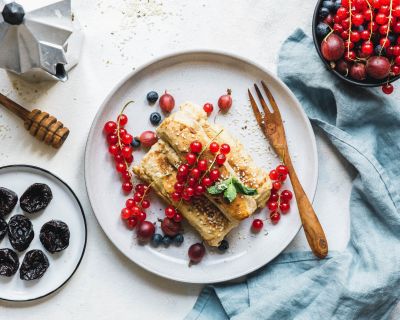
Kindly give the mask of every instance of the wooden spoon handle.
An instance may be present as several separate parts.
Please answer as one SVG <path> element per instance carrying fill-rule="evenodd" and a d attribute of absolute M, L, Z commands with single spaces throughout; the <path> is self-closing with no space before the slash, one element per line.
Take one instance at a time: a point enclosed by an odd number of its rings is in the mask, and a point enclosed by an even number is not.
<path fill-rule="evenodd" d="M 311 203 L 308 198 L 298 178 L 290 158 L 287 151 L 284 161 L 287 167 L 289 172 L 289 176 L 292 184 L 296 199 L 301 219 L 307 240 L 309 244 L 311 249 L 316 256 L 320 258 L 326 257 L 328 253 L 328 245 L 326 237 L 321 225 Z"/>
<path fill-rule="evenodd" d="M 9 110 L 24 120 L 24 128 L 29 131 L 31 135 L 35 137 L 39 140 L 57 149 L 60 148 L 69 135 L 69 128 L 64 127 L 63 123 L 59 121 L 54 117 L 45 112 L 35 109 L 30 112 L 23 107 L 2 94 L 0 92 L 0 103 Z"/>

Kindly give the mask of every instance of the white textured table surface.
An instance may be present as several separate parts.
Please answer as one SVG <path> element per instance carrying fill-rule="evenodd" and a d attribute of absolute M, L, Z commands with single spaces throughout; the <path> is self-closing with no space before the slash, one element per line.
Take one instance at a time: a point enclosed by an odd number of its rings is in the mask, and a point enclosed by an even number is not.
<path fill-rule="evenodd" d="M 37 106 L 59 117 L 71 130 L 71 134 L 63 148 L 56 152 L 31 138 L 25 131 L 19 119 L 0 108 L 0 166 L 19 163 L 31 164 L 47 168 L 65 180 L 77 192 L 86 212 L 89 230 L 87 251 L 81 266 L 70 282 L 59 292 L 41 301 L 21 304 L 0 302 L 0 319 L 26 320 L 33 319 L 95 319 L 180 319 L 190 310 L 201 287 L 197 285 L 186 285 L 162 279 L 143 270 L 126 259 L 108 240 L 98 225 L 89 205 L 86 194 L 83 173 L 83 160 L 86 138 L 92 121 L 98 108 L 107 94 L 127 73 L 150 60 L 168 53 L 190 49 L 214 49 L 227 51 L 252 59 L 273 71 L 276 70 L 277 54 L 281 44 L 296 27 L 302 27 L 309 33 L 314 1 L 300 1 L 250 0 L 157 1 L 153 0 L 76 0 L 73 4 L 76 17 L 81 21 L 85 34 L 85 41 L 81 62 L 70 74 L 70 79 L 66 84 L 56 83 L 28 84 L 4 72 L 0 72 L 0 90 L 29 108 Z M 348 203 L 351 179 L 354 174 L 342 159 L 335 155 L 331 147 L 317 132 L 320 167 L 325 166 L 335 172 L 337 179 L 335 183 L 324 183 L 324 177 L 320 176 L 315 203 L 316 210 L 325 229 L 331 249 L 342 250 L 346 245 L 349 230 Z M 289 249 L 307 250 L 305 238 L 301 232 Z"/>

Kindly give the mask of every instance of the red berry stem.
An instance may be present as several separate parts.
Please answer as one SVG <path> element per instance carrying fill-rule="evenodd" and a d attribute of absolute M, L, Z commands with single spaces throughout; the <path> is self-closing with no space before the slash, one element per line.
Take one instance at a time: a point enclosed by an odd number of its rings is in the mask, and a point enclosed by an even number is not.
<path fill-rule="evenodd" d="M 372 7 L 369 1 L 370 0 L 366 0 L 366 2 L 369 8 L 371 13 L 370 14 L 371 21 L 370 24 L 370 33 L 368 42 L 369 41 L 370 43 L 373 33 L 373 13 L 374 9 Z"/>
<path fill-rule="evenodd" d="M 352 30 L 352 0 L 349 0 L 349 23 L 348 34 L 349 32 L 347 43 L 347 56 L 350 60 L 349 52 L 350 53 L 351 36 Z"/>
<path fill-rule="evenodd" d="M 196 163 L 197 163 L 201 156 L 204 152 L 204 151 L 208 149 L 210 145 L 210 144 L 225 130 L 223 129 L 219 131 L 209 142 L 202 150 L 198 155 L 197 158 Z"/>
<path fill-rule="evenodd" d="M 130 104 L 135 102 L 131 100 L 126 103 L 122 109 L 118 118 L 117 119 L 117 130 L 118 146 L 120 149 L 121 150 L 123 146 L 122 147 L 120 132 L 120 127 L 121 129 L 120 122 L 121 116 L 124 112 L 127 107 Z M 129 165 L 125 158 L 124 160 L 125 166 L 126 166 L 126 170 L 131 178 L 132 178 L 132 174 L 129 170 Z"/>

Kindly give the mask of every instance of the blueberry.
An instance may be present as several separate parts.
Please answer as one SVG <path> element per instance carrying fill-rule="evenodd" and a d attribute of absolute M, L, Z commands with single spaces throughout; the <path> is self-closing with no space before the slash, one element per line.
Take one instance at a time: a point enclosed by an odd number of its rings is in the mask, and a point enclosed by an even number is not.
<path fill-rule="evenodd" d="M 361 32 L 365 30 L 364 26 L 361 25 L 357 27 L 357 29 L 360 33 Z"/>
<path fill-rule="evenodd" d="M 330 27 L 326 24 L 322 22 L 321 22 L 317 25 L 316 30 L 316 34 L 318 38 L 322 39 L 326 37 L 326 36 L 330 31 Z"/>
<path fill-rule="evenodd" d="M 341 0 L 336 0 L 334 4 L 334 10 L 337 11 L 341 6 Z"/>
<path fill-rule="evenodd" d="M 326 8 L 330 11 L 329 12 L 333 11 L 333 10 L 335 7 L 335 3 L 332 1 L 323 1 L 322 3 L 322 7 L 325 8 Z"/>
<path fill-rule="evenodd" d="M 319 16 L 321 19 L 325 19 L 329 14 L 330 12 L 327 8 L 323 7 L 319 10 Z"/>
<path fill-rule="evenodd" d="M 397 39 L 396 35 L 392 34 L 390 34 L 389 33 L 388 38 L 390 41 L 391 45 L 395 45 L 397 41 Z"/>
<path fill-rule="evenodd" d="M 150 91 L 147 95 L 147 101 L 152 104 L 153 104 L 157 101 L 159 96 L 158 97 L 158 93 L 154 91 Z"/>
<path fill-rule="evenodd" d="M 155 233 L 155 235 L 154 233 L 151 239 L 151 245 L 154 247 L 158 247 L 163 241 L 163 236 L 160 234 Z"/>
<path fill-rule="evenodd" d="M 184 241 L 184 236 L 182 234 L 178 234 L 173 238 L 175 245 L 180 246 Z"/>
<path fill-rule="evenodd" d="M 222 252 L 224 252 L 229 249 L 229 242 L 226 240 L 222 240 L 219 246 L 218 245 L 218 250 Z"/>
<path fill-rule="evenodd" d="M 152 125 L 158 125 L 161 121 L 161 117 L 160 113 L 156 112 L 152 112 L 154 113 L 151 113 L 150 117 L 150 121 Z"/>
<path fill-rule="evenodd" d="M 134 149 L 135 147 L 135 149 L 140 147 L 141 143 L 139 138 L 137 137 L 135 137 L 132 142 L 131 145 Z"/>
<path fill-rule="evenodd" d="M 162 239 L 162 242 L 165 247 L 168 247 L 172 242 L 172 238 L 168 236 L 164 236 Z"/>
<path fill-rule="evenodd" d="M 376 55 L 380 55 L 381 53 L 384 54 L 385 52 L 385 48 L 383 48 L 383 50 L 381 45 L 377 45 L 375 48 L 375 53 Z"/>

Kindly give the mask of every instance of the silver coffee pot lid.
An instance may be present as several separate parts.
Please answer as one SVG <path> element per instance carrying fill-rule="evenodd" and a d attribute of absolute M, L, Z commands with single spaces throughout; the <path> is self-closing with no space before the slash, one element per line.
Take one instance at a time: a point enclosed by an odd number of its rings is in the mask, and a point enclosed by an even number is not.
<path fill-rule="evenodd" d="M 0 67 L 21 75 L 29 79 L 38 80 L 52 79 L 64 81 L 68 79 L 67 71 L 77 64 L 82 44 L 82 33 L 71 11 L 71 0 L 54 1 L 48 0 L 20 0 L 16 1 L 0 0 Z"/>

